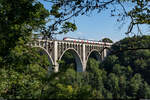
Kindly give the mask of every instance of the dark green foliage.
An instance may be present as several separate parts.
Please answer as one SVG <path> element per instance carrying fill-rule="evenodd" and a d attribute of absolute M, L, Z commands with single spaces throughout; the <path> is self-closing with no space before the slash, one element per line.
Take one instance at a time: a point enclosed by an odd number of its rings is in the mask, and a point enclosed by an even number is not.
<path fill-rule="evenodd" d="M 101 63 L 101 66 L 109 73 L 108 76 L 108 81 L 106 85 L 106 88 L 114 94 L 111 95 L 115 98 L 150 98 L 148 97 L 149 93 L 149 84 L 150 82 L 148 76 L 149 78 L 149 58 L 150 54 L 149 45 L 150 36 L 133 36 L 135 37 L 127 38 L 126 38 L 114 44 L 112 47 L 111 55 L 106 58 L 104 62 Z M 148 87 L 147 88 L 146 93 L 140 91 L 144 89 L 144 86 Z"/>
<path fill-rule="evenodd" d="M 126 38 L 114 44 L 115 45 L 111 48 L 113 49 L 112 57 L 114 53 L 118 58 L 118 63 L 123 66 L 128 66 L 128 65 L 135 71 L 132 73 L 136 74 L 134 73 L 140 73 L 145 80 L 149 83 L 150 82 L 148 78 L 149 76 L 149 62 L 150 52 L 149 48 L 150 38 L 149 36 L 135 36 L 131 38 Z"/>
<path fill-rule="evenodd" d="M 12 0 L 1 0 L 0 3 L 1 7 L 0 5 L 0 41 L 0 57 L 6 58 L 5 56 L 9 55 L 10 52 L 12 48 L 14 48 L 19 40 L 20 39 L 24 41 L 26 44 L 29 39 L 29 35 L 30 36 L 33 30 L 37 30 L 38 29 L 46 23 L 45 20 L 45 18 L 49 15 L 48 11 L 44 8 L 42 4 L 38 2 L 35 2 L 35 0 Z"/>
<path fill-rule="evenodd" d="M 68 33 L 69 31 L 73 31 L 77 30 L 77 29 L 76 25 L 70 22 L 66 22 L 62 25 L 61 29 L 62 27 L 62 33 Z"/>
<path fill-rule="evenodd" d="M 49 16 L 49 12 L 44 8 L 42 4 L 34 0 L 0 0 L 0 53 L 0 84 L 0 97 L 2 97 L 8 99 L 30 99 L 35 98 L 35 99 L 40 97 L 45 86 L 44 78 L 48 75 L 47 72 L 47 68 L 45 67 L 49 66 L 49 64 L 48 60 L 44 56 L 40 56 L 37 51 L 27 46 L 27 42 L 30 40 L 32 32 L 37 30 L 39 29 L 46 24 L 46 23 L 45 19 Z M 41 68 L 44 67 L 46 68 Z"/>
<path fill-rule="evenodd" d="M 103 38 L 102 41 L 103 42 L 113 43 L 113 41 L 111 39 L 107 38 Z"/>
<path fill-rule="evenodd" d="M 61 59 L 61 61 L 59 61 L 59 65 L 60 63 L 59 68 L 60 72 L 64 71 L 68 68 L 72 68 L 76 70 L 76 69 L 75 65 L 76 67 L 75 59 L 71 53 L 69 52 L 65 52 L 65 53 Z"/>

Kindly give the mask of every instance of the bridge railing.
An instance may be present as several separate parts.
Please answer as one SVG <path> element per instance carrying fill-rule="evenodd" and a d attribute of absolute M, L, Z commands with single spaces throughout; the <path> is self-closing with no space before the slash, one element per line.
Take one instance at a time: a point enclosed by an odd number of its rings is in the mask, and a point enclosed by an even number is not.
<path fill-rule="evenodd" d="M 35 39 L 35 42 L 37 42 L 33 44 L 37 45 L 36 44 L 40 45 L 44 45 L 42 43 L 40 44 L 37 43 L 43 42 L 47 43 L 45 42 L 51 42 L 58 41 L 58 43 L 69 43 L 67 42 L 74 44 L 74 43 L 83 44 L 96 45 L 102 45 L 107 47 L 108 45 L 108 47 L 113 45 L 113 43 L 102 42 L 96 43 L 90 43 L 84 42 L 74 41 L 60 40 L 47 40 L 39 39 Z"/>

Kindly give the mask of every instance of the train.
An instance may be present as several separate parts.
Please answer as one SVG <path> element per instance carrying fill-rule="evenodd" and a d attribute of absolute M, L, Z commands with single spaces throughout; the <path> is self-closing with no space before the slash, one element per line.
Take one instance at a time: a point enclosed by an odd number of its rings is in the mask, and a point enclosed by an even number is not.
<path fill-rule="evenodd" d="M 66 37 L 64 37 L 63 40 L 66 41 L 71 41 L 75 43 L 77 42 L 81 43 L 94 44 L 107 45 L 112 45 L 112 43 L 101 42 L 101 41 L 88 40 L 76 38 Z"/>

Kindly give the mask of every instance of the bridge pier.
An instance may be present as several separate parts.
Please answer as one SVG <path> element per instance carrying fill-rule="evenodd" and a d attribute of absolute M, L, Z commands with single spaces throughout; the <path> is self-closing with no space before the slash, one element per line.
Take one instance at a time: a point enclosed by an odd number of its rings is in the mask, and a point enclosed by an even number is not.
<path fill-rule="evenodd" d="M 86 62 L 85 49 L 85 44 L 83 44 L 83 52 L 82 50 L 83 59 L 82 63 L 83 73 L 86 69 Z"/>
<path fill-rule="evenodd" d="M 102 60 L 104 60 L 107 55 L 107 50 L 105 48 L 102 53 Z"/>
<path fill-rule="evenodd" d="M 59 70 L 59 65 L 57 61 L 58 59 L 58 45 L 57 41 L 54 41 L 54 72 L 58 72 Z"/>
<path fill-rule="evenodd" d="M 54 65 L 54 72 L 58 72 L 59 70 L 59 64 L 55 64 L 57 65 Z"/>
<path fill-rule="evenodd" d="M 87 71 L 86 70 L 86 63 L 84 61 L 82 65 L 83 69 L 83 72 Z"/>

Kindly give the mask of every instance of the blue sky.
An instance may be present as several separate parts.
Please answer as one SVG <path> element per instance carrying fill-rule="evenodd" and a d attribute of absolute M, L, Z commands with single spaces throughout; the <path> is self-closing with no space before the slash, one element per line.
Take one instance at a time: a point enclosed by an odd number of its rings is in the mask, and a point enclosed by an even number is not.
<path fill-rule="evenodd" d="M 118 19 L 114 17 L 110 17 L 110 12 L 108 11 L 103 11 L 103 12 L 98 14 L 94 12 L 89 16 L 79 16 L 74 18 L 75 20 L 75 22 L 77 26 L 77 31 L 73 32 L 70 32 L 66 34 L 56 35 L 55 37 L 60 40 L 61 40 L 65 37 L 81 38 L 84 39 L 95 40 L 99 40 L 106 37 L 109 38 L 115 42 L 120 40 L 121 39 L 122 39 L 127 36 L 124 34 L 127 30 L 128 23 L 126 24 L 120 29 L 118 28 L 122 25 L 115 20 Z M 44 0 L 38 0 L 44 4 L 45 8 L 50 9 L 50 4 L 46 2 L 42 1 Z M 146 28 L 148 27 L 141 27 L 145 29 L 143 30 L 150 30 Z"/>
<path fill-rule="evenodd" d="M 105 12 L 101 14 L 98 14 L 94 13 L 90 16 L 80 16 L 75 18 L 75 22 L 77 26 L 77 31 L 68 33 L 64 35 L 58 35 L 57 37 L 58 39 L 62 39 L 62 37 L 71 37 L 87 39 L 94 40 L 99 40 L 105 37 L 112 39 L 113 41 L 117 41 L 125 37 L 124 31 L 122 31 L 126 29 L 124 28 L 120 30 L 119 27 L 118 23 L 116 23 L 116 18 L 110 17 L 110 15 L 109 15 Z"/>

